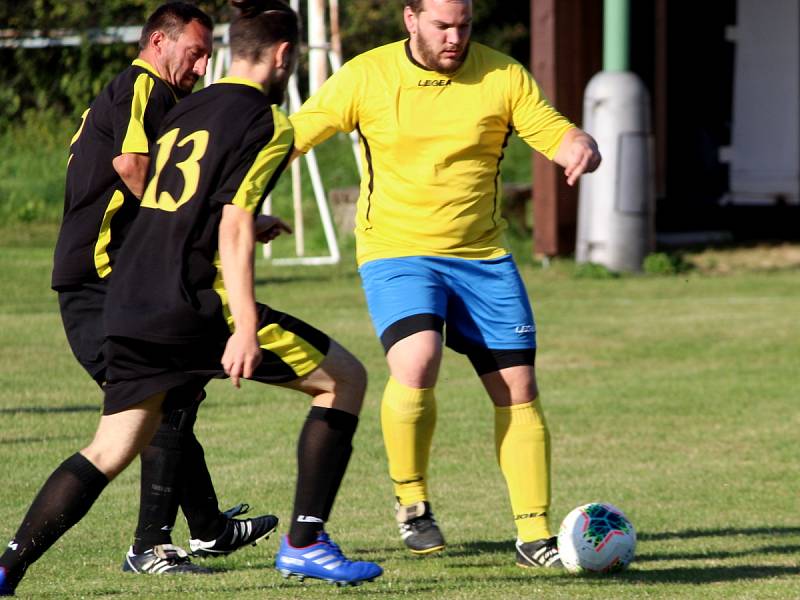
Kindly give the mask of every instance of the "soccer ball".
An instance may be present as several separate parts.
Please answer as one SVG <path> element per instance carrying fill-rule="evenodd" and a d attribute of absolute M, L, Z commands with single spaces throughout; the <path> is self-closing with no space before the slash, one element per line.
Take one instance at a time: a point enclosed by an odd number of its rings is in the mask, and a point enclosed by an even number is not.
<path fill-rule="evenodd" d="M 636 545 L 636 534 L 633 526 L 621 510 L 608 503 L 589 503 L 576 508 L 567 515 L 561 524 L 558 536 L 558 547 L 561 560 L 566 570 L 572 573 L 590 572 L 595 573 L 604 573 L 617 572 L 625 569 L 633 559 Z"/>

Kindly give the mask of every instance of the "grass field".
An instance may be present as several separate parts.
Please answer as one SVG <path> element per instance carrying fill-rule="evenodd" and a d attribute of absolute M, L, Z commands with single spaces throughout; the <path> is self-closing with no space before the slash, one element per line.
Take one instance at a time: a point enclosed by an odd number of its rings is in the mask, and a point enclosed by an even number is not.
<path fill-rule="evenodd" d="M 697 273 L 673 277 L 574 278 L 570 262 L 558 262 L 548 269 L 523 266 L 539 327 L 538 373 L 553 437 L 554 525 L 574 506 L 592 500 L 611 501 L 625 510 L 639 531 L 638 557 L 627 573 L 611 578 L 579 578 L 556 572 L 532 572 L 514 567 L 510 508 L 494 457 L 491 408 L 465 358 L 447 351 L 438 389 L 439 419 L 431 471 L 433 502 L 449 544 L 443 555 L 419 560 L 402 551 L 393 521 L 392 501 L 378 425 L 378 404 L 386 373 L 380 348 L 369 326 L 355 270 L 350 260 L 334 269 L 281 269 L 258 264 L 258 297 L 323 327 L 357 354 L 370 370 L 370 386 L 353 457 L 329 529 L 350 555 L 379 561 L 387 571 L 382 579 L 361 588 L 340 590 L 318 582 L 285 582 L 272 568 L 276 539 L 210 564 L 220 572 L 210 577 L 139 577 L 118 570 L 136 524 L 138 468 L 135 464 L 107 489 L 90 514 L 33 567 L 18 590 L 20 597 L 81 598 L 402 598 L 800 598 L 800 517 L 798 513 L 798 430 L 800 426 L 800 281 L 797 268 L 761 271 L 739 268 L 724 276 Z M 55 295 L 48 289 L 51 249 L 37 239 L 7 231 L 0 244 L 0 539 L 10 539 L 38 488 L 57 463 L 89 441 L 96 423 L 101 397 L 70 354 L 61 327 Z M 294 476 L 294 443 L 308 404 L 298 395 L 249 383 L 237 392 L 226 382 L 214 382 L 197 425 L 222 504 L 249 502 L 256 511 L 273 511 L 286 520 L 290 513 Z M 180 519 L 174 539 L 185 546 L 188 531 Z"/>

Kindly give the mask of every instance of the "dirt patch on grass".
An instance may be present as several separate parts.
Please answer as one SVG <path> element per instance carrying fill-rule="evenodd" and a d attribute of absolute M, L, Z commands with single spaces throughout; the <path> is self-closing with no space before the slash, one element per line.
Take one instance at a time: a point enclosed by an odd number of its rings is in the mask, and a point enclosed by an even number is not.
<path fill-rule="evenodd" d="M 800 269 L 800 244 L 781 243 L 779 244 L 762 244 L 744 247 L 736 247 L 721 249 L 710 249 L 699 252 L 689 252 L 684 255 L 684 259 L 697 270 L 704 273 L 717 273 L 724 274 L 745 271 Z"/>

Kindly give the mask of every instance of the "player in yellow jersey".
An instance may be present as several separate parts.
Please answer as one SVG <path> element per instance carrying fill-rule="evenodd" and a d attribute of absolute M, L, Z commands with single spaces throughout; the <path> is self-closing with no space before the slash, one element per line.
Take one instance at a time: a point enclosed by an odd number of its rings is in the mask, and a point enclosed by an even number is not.
<path fill-rule="evenodd" d="M 351 60 L 292 116 L 297 151 L 304 152 L 339 131 L 358 131 L 364 168 L 356 219 L 357 259 L 371 317 L 385 349 L 391 375 L 383 395 L 381 420 L 391 476 L 397 500 L 396 515 L 403 541 L 413 553 L 425 554 L 444 549 L 445 541 L 431 511 L 426 471 L 436 418 L 434 391 L 444 344 L 468 356 L 495 406 L 495 436 L 498 462 L 505 477 L 517 528 L 517 563 L 523 566 L 560 567 L 556 539 L 549 528 L 550 481 L 549 436 L 535 379 L 535 325 L 525 288 L 503 240 L 506 223 L 500 211 L 500 165 L 508 138 L 514 130 L 531 146 L 563 167 L 570 186 L 601 163 L 596 142 L 550 107 L 530 74 L 513 59 L 478 43 L 471 43 L 472 0 L 406 0 L 403 17 L 410 39 L 374 49 Z"/>

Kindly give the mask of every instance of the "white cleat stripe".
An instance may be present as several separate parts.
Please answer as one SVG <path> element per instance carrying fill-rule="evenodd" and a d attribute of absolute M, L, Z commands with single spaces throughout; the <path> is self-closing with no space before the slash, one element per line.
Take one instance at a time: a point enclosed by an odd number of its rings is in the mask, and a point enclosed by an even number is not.
<path fill-rule="evenodd" d="M 324 556 L 314 561 L 317 564 L 323 565 L 324 564 L 331 561 L 331 560 L 335 560 L 334 556 L 329 554 L 329 555 Z"/>

